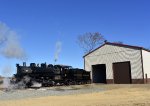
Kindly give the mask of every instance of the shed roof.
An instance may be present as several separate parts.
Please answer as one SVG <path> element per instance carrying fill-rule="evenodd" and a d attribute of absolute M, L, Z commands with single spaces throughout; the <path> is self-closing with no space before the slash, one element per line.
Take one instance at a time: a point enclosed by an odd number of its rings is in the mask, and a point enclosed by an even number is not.
<path fill-rule="evenodd" d="M 125 44 L 115 43 L 109 42 L 105 42 L 104 44 L 98 47 L 92 51 L 84 55 L 83 57 L 85 57 L 98 49 L 104 46 L 105 45 L 110 45 L 123 47 L 130 48 L 138 50 L 144 50 L 150 52 L 150 50 L 147 49 L 143 47 L 138 46 L 134 46 Z"/>

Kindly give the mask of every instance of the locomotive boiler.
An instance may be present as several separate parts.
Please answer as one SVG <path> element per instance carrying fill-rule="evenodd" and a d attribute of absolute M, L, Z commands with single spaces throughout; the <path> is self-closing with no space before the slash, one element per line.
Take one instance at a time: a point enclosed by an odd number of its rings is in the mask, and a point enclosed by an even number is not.
<path fill-rule="evenodd" d="M 30 87 L 34 84 L 36 83 L 40 83 L 43 86 L 48 86 L 65 85 L 69 85 L 82 84 L 86 84 L 91 83 L 90 72 L 88 72 L 82 69 L 76 68 L 72 68 L 71 66 L 63 65 L 55 65 L 43 63 L 39 65 L 40 64 L 30 63 L 30 64 L 28 67 L 24 61 L 23 64 L 23 65 L 16 64 L 17 69 L 17 73 L 14 76 L 16 80 L 16 83 L 22 81 L 25 83 L 26 87 Z"/>

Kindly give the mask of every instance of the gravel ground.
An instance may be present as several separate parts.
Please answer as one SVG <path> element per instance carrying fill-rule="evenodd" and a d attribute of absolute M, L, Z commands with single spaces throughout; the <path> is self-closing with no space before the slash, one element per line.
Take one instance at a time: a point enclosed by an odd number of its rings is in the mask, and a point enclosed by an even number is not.
<path fill-rule="evenodd" d="M 43 88 L 37 89 L 27 89 L 19 90 L 3 91 L 1 89 L 0 94 L 0 101 L 7 100 L 14 100 L 19 99 L 39 97 L 48 96 L 55 96 L 70 95 L 74 95 L 88 93 L 92 93 L 104 91 L 105 89 L 98 85 L 88 84 L 90 85 L 82 85 L 66 86 L 50 87 Z"/>

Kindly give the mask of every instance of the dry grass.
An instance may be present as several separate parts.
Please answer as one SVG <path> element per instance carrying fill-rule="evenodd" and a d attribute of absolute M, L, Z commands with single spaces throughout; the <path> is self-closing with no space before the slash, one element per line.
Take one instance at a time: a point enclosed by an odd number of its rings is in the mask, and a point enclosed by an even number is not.
<path fill-rule="evenodd" d="M 106 91 L 101 92 L 97 93 L 83 94 L 70 95 L 64 96 L 54 96 L 35 98 L 31 98 L 19 100 L 14 100 L 0 101 L 0 106 L 150 106 L 150 85 L 100 85 L 98 86 L 106 89 Z"/>

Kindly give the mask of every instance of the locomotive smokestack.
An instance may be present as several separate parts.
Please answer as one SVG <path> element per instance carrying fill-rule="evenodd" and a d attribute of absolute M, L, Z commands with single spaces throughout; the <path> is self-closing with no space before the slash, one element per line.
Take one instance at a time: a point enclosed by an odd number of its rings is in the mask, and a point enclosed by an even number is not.
<path fill-rule="evenodd" d="M 23 62 L 23 66 L 26 66 L 26 62 Z"/>

